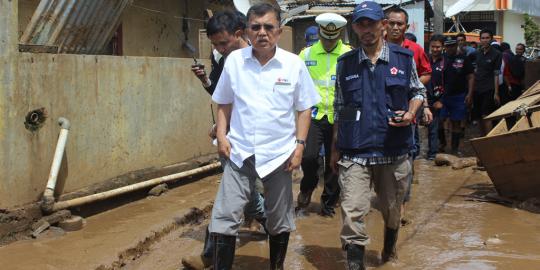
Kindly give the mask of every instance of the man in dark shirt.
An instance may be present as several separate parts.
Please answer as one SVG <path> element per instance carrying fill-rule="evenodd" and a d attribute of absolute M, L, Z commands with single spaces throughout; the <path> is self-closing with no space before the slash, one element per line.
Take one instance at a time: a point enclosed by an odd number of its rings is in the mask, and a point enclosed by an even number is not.
<path fill-rule="evenodd" d="M 474 96 L 474 109 L 476 117 L 480 117 L 480 128 L 481 136 L 485 136 L 492 128 L 492 122 L 483 120 L 483 118 L 491 113 L 500 105 L 499 88 L 499 77 L 502 60 L 502 54 L 497 50 L 492 48 L 490 44 L 493 38 L 493 33 L 487 29 L 483 29 L 480 34 L 480 39 L 481 47 L 475 54 L 476 64 Z M 470 105 L 473 95 L 468 95 L 466 98 L 466 102 Z"/>
<path fill-rule="evenodd" d="M 434 34 L 430 40 L 430 60 L 432 71 L 431 81 L 426 85 L 427 91 L 427 95 L 429 103 L 429 107 L 433 115 L 433 121 L 428 126 L 428 150 L 427 157 L 429 160 L 433 160 L 438 151 L 439 145 L 439 139 L 444 133 L 444 124 L 441 120 L 440 115 L 440 111 L 442 107 L 442 103 L 440 100 L 444 91 L 443 82 L 443 78 L 444 62 L 443 53 L 445 37 L 440 34 Z M 444 137 L 443 135 L 441 142 L 444 143 Z M 438 130 L 442 130 L 437 136 Z"/>
<path fill-rule="evenodd" d="M 460 141 L 464 134 L 465 122 L 467 114 L 466 101 L 470 101 L 472 97 L 472 90 L 474 86 L 474 68 L 470 59 L 463 53 L 458 53 L 458 47 L 456 38 L 448 36 L 444 42 L 446 54 L 444 57 L 444 69 L 443 76 L 444 92 L 441 99 L 443 106 L 440 113 L 441 118 L 449 118 L 451 122 L 451 149 L 453 154 L 459 155 L 459 147 Z"/>
<path fill-rule="evenodd" d="M 212 95 L 223 70 L 225 59 L 231 52 L 238 49 L 247 47 L 248 44 L 244 36 L 245 22 L 245 15 L 231 12 L 225 12 L 215 16 L 214 20 L 209 21 L 207 28 L 207 35 L 215 49 L 211 55 L 212 67 L 209 77 L 208 77 L 203 65 L 196 64 L 192 66 L 192 71 L 201 81 L 206 91 L 211 95 Z"/>

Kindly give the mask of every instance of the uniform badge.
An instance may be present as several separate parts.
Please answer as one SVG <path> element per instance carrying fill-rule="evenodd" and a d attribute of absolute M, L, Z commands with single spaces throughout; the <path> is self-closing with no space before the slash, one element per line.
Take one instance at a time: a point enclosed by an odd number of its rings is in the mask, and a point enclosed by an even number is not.
<path fill-rule="evenodd" d="M 308 67 L 311 66 L 315 66 L 317 65 L 317 61 L 311 60 L 307 61 L 305 61 L 305 65 Z"/>
<path fill-rule="evenodd" d="M 397 75 L 398 71 L 399 70 L 395 67 L 392 67 L 390 70 L 391 75 Z"/>

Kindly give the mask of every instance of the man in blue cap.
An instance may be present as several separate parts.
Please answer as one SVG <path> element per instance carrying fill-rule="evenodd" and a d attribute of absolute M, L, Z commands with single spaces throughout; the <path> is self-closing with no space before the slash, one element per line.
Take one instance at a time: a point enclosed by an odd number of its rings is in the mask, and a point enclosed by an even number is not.
<path fill-rule="evenodd" d="M 318 34 L 319 28 L 316 26 L 310 26 L 306 29 L 305 34 L 306 47 L 307 47 L 311 46 L 319 40 Z"/>
<path fill-rule="evenodd" d="M 365 247 L 369 242 L 364 220 L 370 209 L 370 193 L 372 185 L 377 194 L 379 205 L 385 224 L 384 243 L 381 261 L 386 262 L 397 258 L 396 245 L 400 223 L 400 209 L 408 184 L 407 179 L 412 167 L 409 155 L 413 146 L 412 130 L 410 125 L 427 92 L 419 80 L 412 52 L 397 45 L 388 43 L 384 40 L 383 33 L 387 23 L 380 5 L 370 0 L 359 4 L 355 9 L 352 16 L 352 28 L 358 37 L 360 47 L 345 54 L 338 59 L 334 107 L 335 116 L 331 163 L 334 170 L 339 172 L 339 182 L 341 189 L 341 202 L 343 225 L 340 236 L 343 248 L 346 250 L 349 269 L 365 269 L 364 262 Z"/>

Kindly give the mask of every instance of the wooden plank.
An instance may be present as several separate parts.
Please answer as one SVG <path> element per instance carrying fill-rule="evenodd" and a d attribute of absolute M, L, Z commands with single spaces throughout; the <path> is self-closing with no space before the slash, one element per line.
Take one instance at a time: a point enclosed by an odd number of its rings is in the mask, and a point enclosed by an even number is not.
<path fill-rule="evenodd" d="M 520 99 L 536 94 L 540 93 L 540 80 L 534 84 L 527 90 L 521 94 L 518 98 L 519 99 Z"/>
<path fill-rule="evenodd" d="M 535 160 L 537 161 L 503 166 L 490 169 L 488 173 L 495 187 L 501 196 L 520 199 L 526 199 L 532 197 L 540 197 L 540 175 L 538 172 L 538 168 L 540 168 L 540 160 Z"/>
<path fill-rule="evenodd" d="M 507 116 L 512 115 L 515 109 L 522 105 L 531 106 L 536 104 L 540 102 L 540 94 L 536 94 L 538 95 L 534 95 L 519 99 L 509 102 L 486 117 L 483 119 L 488 120 L 492 120 L 501 118 Z"/>
<path fill-rule="evenodd" d="M 490 178 L 501 195 L 510 197 L 514 197 L 522 199 L 535 196 L 540 196 L 540 174 L 539 170 L 540 166 L 540 127 L 539 127 L 497 135 L 490 137 L 485 137 L 471 140 L 472 145 L 487 171 Z M 533 116 L 535 123 L 540 117 L 536 112 Z M 522 120 L 527 121 L 524 117 Z"/>
<path fill-rule="evenodd" d="M 30 44 L 19 44 L 19 51 L 22 52 L 41 53 L 57 53 L 58 51 L 58 46 L 37 45 Z"/>
<path fill-rule="evenodd" d="M 503 118 L 486 136 L 487 137 L 495 136 L 498 135 L 503 134 L 508 132 L 506 121 L 507 120 Z"/>

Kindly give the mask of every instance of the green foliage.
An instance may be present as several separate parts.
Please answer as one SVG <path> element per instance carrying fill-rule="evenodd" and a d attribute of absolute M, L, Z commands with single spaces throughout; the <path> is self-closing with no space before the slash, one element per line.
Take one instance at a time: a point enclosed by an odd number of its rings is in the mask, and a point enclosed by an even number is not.
<path fill-rule="evenodd" d="M 528 14 L 524 14 L 524 19 L 525 23 L 524 28 L 524 35 L 525 41 L 527 46 L 540 46 L 540 27 L 535 22 Z"/>

